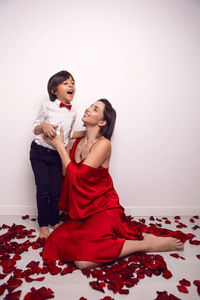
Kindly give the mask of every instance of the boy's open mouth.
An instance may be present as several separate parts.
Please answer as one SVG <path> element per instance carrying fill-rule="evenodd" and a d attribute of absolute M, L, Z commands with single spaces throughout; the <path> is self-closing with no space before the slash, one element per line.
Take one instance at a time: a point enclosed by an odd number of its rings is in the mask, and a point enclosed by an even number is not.
<path fill-rule="evenodd" d="M 73 91 L 67 91 L 67 94 L 73 94 Z"/>

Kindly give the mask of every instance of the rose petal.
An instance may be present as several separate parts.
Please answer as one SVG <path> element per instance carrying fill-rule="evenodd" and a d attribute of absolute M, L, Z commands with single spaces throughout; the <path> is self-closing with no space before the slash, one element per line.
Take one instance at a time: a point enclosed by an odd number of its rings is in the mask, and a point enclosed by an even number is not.
<path fill-rule="evenodd" d="M 7 282 L 8 288 L 9 291 L 13 291 L 13 290 L 21 285 L 23 281 L 20 279 L 16 279 L 16 278 L 11 276 Z"/>
<path fill-rule="evenodd" d="M 162 274 L 163 277 L 167 279 L 171 278 L 172 276 L 171 270 L 170 272 L 168 269 L 165 269 Z"/>
<path fill-rule="evenodd" d="M 19 300 L 20 299 L 21 291 L 20 289 L 19 291 L 18 291 L 11 293 L 7 294 L 4 299 L 7 300 Z"/>
<path fill-rule="evenodd" d="M 104 293 L 104 290 L 102 285 L 97 281 L 91 281 L 93 282 L 89 282 L 89 283 L 92 288 Z"/>
<path fill-rule="evenodd" d="M 172 253 L 169 255 L 175 258 L 179 258 L 179 254 L 175 253 Z"/>
<path fill-rule="evenodd" d="M 198 219 L 200 218 L 198 217 L 200 216 L 196 215 L 194 216 L 193 217 L 193 218 Z"/>
<path fill-rule="evenodd" d="M 165 291 L 161 292 L 157 291 L 158 296 L 157 297 L 155 300 L 182 300 L 178 298 L 172 294 L 167 295 L 169 294 Z"/>
<path fill-rule="evenodd" d="M 1 285 L 0 288 L 0 296 L 3 294 L 7 286 L 5 283 Z"/>
<path fill-rule="evenodd" d="M 183 279 L 179 281 L 180 284 L 186 286 L 191 286 L 191 284 L 188 280 L 184 279 Z"/>
<path fill-rule="evenodd" d="M 23 220 L 28 219 L 29 219 L 29 215 L 26 215 L 22 216 L 22 218 Z"/>
<path fill-rule="evenodd" d="M 178 285 L 177 287 L 180 292 L 185 293 L 189 293 L 186 287 L 182 285 Z"/>
<path fill-rule="evenodd" d="M 194 279 L 193 284 L 200 287 L 200 280 L 195 280 Z"/>

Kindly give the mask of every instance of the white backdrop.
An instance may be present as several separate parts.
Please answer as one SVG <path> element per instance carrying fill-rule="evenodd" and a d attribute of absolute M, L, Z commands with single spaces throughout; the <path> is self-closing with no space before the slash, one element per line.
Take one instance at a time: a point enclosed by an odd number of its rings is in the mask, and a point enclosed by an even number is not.
<path fill-rule="evenodd" d="M 32 123 L 43 101 L 48 99 L 46 88 L 49 77 L 61 70 L 65 69 L 72 73 L 76 81 L 77 92 L 73 104 L 78 113 L 77 129 L 81 129 L 80 118 L 86 106 L 102 97 L 108 98 L 116 109 L 118 117 L 112 144 L 113 149 L 110 171 L 113 177 L 115 187 L 120 197 L 122 205 L 130 209 L 137 215 L 162 214 L 192 214 L 200 211 L 200 186 L 199 181 L 200 163 L 199 123 L 200 103 L 199 99 L 200 91 L 200 41 L 199 37 L 200 19 L 200 0 L 72 0 L 0 0 L 0 22 L 1 40 L 0 53 L 1 139 L 0 206 L 1 214 L 14 214 L 35 213 L 35 189 L 34 180 L 29 160 L 29 149 L 32 138 Z"/>

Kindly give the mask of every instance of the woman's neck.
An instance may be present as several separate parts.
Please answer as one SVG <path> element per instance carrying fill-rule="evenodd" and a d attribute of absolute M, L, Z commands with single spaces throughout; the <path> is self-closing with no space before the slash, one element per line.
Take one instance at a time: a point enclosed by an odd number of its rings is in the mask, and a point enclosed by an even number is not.
<path fill-rule="evenodd" d="M 95 142 L 102 136 L 99 131 L 99 127 L 88 127 L 87 125 L 86 129 L 85 138 L 85 142 L 88 143 L 93 143 Z"/>

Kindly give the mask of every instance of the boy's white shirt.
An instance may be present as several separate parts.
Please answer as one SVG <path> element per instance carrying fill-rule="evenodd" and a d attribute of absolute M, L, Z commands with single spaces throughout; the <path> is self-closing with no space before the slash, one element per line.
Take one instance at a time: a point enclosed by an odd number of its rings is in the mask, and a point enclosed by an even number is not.
<path fill-rule="evenodd" d="M 67 145 L 68 141 L 68 136 L 71 129 L 72 129 L 71 134 L 72 137 L 73 133 L 73 127 L 76 119 L 77 113 L 72 107 L 70 111 L 65 107 L 60 107 L 60 105 L 61 101 L 57 99 L 53 102 L 49 101 L 44 102 L 33 124 L 33 133 L 36 126 L 44 122 L 46 122 L 54 125 L 58 125 L 58 127 L 56 130 L 57 134 L 60 134 L 60 127 L 63 127 L 64 133 L 64 142 L 65 146 Z M 48 148 L 51 149 L 56 150 L 50 145 L 44 141 L 43 136 L 43 132 L 42 134 L 36 135 L 34 133 L 34 139 L 37 144 Z"/>

